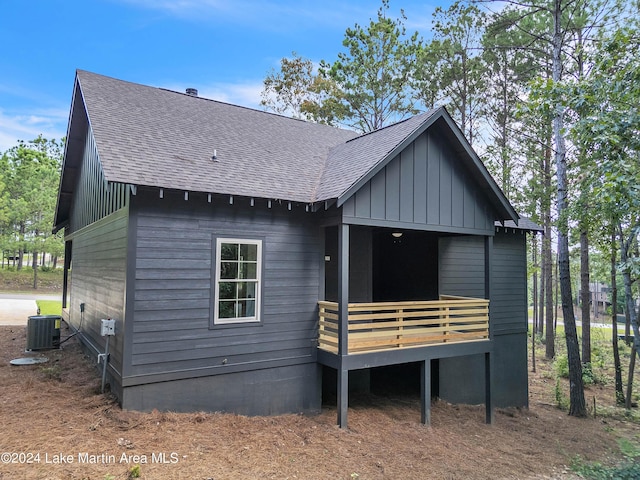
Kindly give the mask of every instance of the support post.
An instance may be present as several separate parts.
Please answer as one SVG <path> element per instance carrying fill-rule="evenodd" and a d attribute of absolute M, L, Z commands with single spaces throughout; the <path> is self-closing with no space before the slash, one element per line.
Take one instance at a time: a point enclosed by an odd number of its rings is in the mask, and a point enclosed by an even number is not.
<path fill-rule="evenodd" d="M 430 425 L 431 413 L 431 359 L 429 357 L 421 363 L 421 424 Z"/>
<path fill-rule="evenodd" d="M 348 354 L 348 313 L 349 291 L 349 225 L 343 225 L 338 226 L 339 233 L 338 244 L 338 278 L 338 306 L 339 310 L 338 349 L 338 355 L 342 356 Z"/>
<path fill-rule="evenodd" d="M 494 411 L 492 397 L 492 378 L 491 374 L 492 370 L 491 365 L 491 361 L 492 361 L 490 352 L 485 352 L 485 394 L 486 416 L 486 424 L 493 424 L 494 418 Z"/>
<path fill-rule="evenodd" d="M 337 372 L 337 413 L 338 415 L 337 422 L 340 428 L 347 428 L 348 395 L 348 381 L 349 373 L 347 369 L 340 367 Z"/>
<path fill-rule="evenodd" d="M 337 375 L 337 397 L 338 425 L 342 428 L 347 428 L 348 392 L 348 370 L 343 368 L 343 360 L 348 354 L 348 313 L 349 291 L 349 225 L 343 224 L 338 226 L 338 296 L 338 314 L 339 318 L 338 337 L 338 353 L 339 363 Z"/>

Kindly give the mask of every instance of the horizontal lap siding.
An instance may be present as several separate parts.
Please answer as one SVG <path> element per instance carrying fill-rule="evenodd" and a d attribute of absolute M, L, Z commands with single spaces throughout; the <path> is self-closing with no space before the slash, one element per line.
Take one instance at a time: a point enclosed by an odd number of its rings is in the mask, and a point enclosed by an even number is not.
<path fill-rule="evenodd" d="M 172 199 L 165 191 L 165 199 L 136 197 L 137 218 L 135 306 L 131 360 L 131 374 L 137 376 L 183 371 L 185 379 L 190 376 L 189 371 L 215 367 L 215 373 L 223 374 L 226 367 L 236 369 L 243 364 L 252 369 L 264 362 L 298 358 L 300 363 L 312 361 L 312 345 L 316 335 L 316 315 L 319 285 L 319 271 L 321 258 L 319 229 L 312 224 L 311 214 L 278 206 L 271 209 L 255 207 Z M 212 327 L 213 292 L 212 265 L 215 260 L 215 237 L 263 239 L 262 290 L 261 322 Z"/>
<path fill-rule="evenodd" d="M 439 240 L 439 293 L 446 295 L 457 295 L 478 298 L 485 298 L 485 268 L 484 237 L 474 236 L 461 236 L 459 237 L 444 237 Z"/>
<path fill-rule="evenodd" d="M 400 223 L 420 225 L 423 230 L 447 231 L 491 235 L 493 231 L 493 219 L 487 205 L 487 201 L 475 183 L 472 177 L 462 165 L 453 150 L 446 145 L 435 130 L 424 133 L 408 146 L 350 198 L 343 206 L 344 219 L 355 222 L 371 220 L 383 225 L 387 222 L 390 226 Z"/>
<path fill-rule="evenodd" d="M 116 213 L 106 217 L 73 235 L 70 314 L 73 327 L 79 329 L 81 322 L 85 341 L 95 350 L 104 353 L 105 339 L 100 334 L 102 318 L 111 318 L 116 320 L 116 336 L 110 339 L 110 362 L 118 372 L 122 372 L 124 328 L 124 304 L 126 277 L 127 253 L 128 209 L 124 208 Z M 84 316 L 80 312 L 80 302 L 85 304 Z"/>
<path fill-rule="evenodd" d="M 493 255 L 491 308 L 490 312 L 494 334 L 521 332 L 526 331 L 527 326 L 526 311 L 527 294 L 526 289 L 526 260 L 525 241 L 526 237 L 523 231 L 519 230 L 514 233 L 499 232 L 495 235 Z"/>
<path fill-rule="evenodd" d="M 496 406 L 528 406 L 527 332 L 526 233 L 521 230 L 499 230 L 494 237 L 490 311 L 491 325 L 494 342 L 494 401 Z"/>

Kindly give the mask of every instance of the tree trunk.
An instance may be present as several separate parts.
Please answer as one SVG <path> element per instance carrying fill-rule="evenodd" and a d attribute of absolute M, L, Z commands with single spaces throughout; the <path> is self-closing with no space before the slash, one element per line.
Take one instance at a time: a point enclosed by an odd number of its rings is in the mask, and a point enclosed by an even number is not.
<path fill-rule="evenodd" d="M 634 345 L 631 351 L 630 362 L 628 375 L 627 390 L 627 394 L 625 404 L 625 409 L 630 409 L 632 406 L 632 395 L 633 379 L 635 367 L 636 352 L 640 355 L 640 351 L 638 351 Z"/>
<path fill-rule="evenodd" d="M 545 340 L 545 354 L 546 358 L 551 359 L 555 357 L 555 330 L 554 326 L 555 314 L 553 296 L 553 266 L 551 244 L 551 232 L 550 215 L 545 215 L 545 223 L 544 252 L 545 274 L 546 331 Z"/>
<path fill-rule="evenodd" d="M 612 230 L 611 241 L 611 279 L 612 289 L 611 293 L 612 315 L 612 340 L 614 359 L 615 389 L 615 397 L 617 405 L 625 405 L 625 398 L 623 390 L 622 376 L 622 372 L 618 344 L 617 313 L 617 299 L 616 266 L 616 237 L 615 226 Z"/>
<path fill-rule="evenodd" d="M 545 332 L 544 325 L 544 304 L 545 290 L 544 286 L 545 278 L 545 274 L 544 249 L 544 236 L 541 240 L 541 262 L 540 285 L 538 301 L 539 305 L 536 307 L 539 309 L 538 316 L 539 325 L 538 330 L 541 336 Z"/>
<path fill-rule="evenodd" d="M 33 290 L 37 289 L 37 285 L 38 259 L 38 252 L 34 251 L 33 254 L 32 260 L 33 278 Z"/>
<path fill-rule="evenodd" d="M 589 304 L 591 296 L 589 286 L 590 280 L 589 261 L 588 238 L 586 228 L 582 228 L 580 235 L 580 244 L 581 296 L 581 301 L 582 307 L 581 311 L 582 327 L 582 360 L 583 364 L 591 363 L 590 317 L 590 311 Z M 594 298 L 594 305 L 597 299 Z"/>
<path fill-rule="evenodd" d="M 564 109 L 559 102 L 555 107 L 552 126 L 555 148 L 557 187 L 558 241 L 558 257 L 562 308 L 569 368 L 570 400 L 569 415 L 579 417 L 586 417 L 587 413 L 586 408 L 578 339 L 574 313 L 570 274 L 568 234 L 568 209 L 566 148 L 563 133 L 563 123 Z M 562 8 L 561 4 L 562 0 L 554 0 L 553 22 L 554 26 L 553 42 L 552 77 L 555 85 L 561 80 L 561 54 L 563 39 L 561 27 Z"/>
<path fill-rule="evenodd" d="M 532 335 L 535 337 L 539 330 L 537 305 L 538 295 L 537 272 L 538 265 L 537 254 L 537 236 L 534 233 L 532 243 L 533 261 L 534 265 L 533 280 L 532 304 L 533 306 L 532 311 L 533 315 L 532 324 Z"/>
<path fill-rule="evenodd" d="M 625 268 L 622 273 L 625 292 L 625 299 L 627 322 L 630 324 L 633 331 L 633 345 L 636 353 L 640 356 L 640 333 L 635 308 L 632 290 L 632 284 L 631 275 L 628 268 Z M 631 245 L 634 240 L 634 233 L 632 233 L 627 241 L 624 239 L 621 225 L 618 225 L 618 231 L 620 238 L 621 261 L 623 265 L 626 265 L 628 261 L 628 255 Z"/>
<path fill-rule="evenodd" d="M 20 244 L 18 252 L 18 261 L 17 270 L 22 270 L 24 258 L 24 253 L 23 247 L 25 232 L 26 227 L 25 226 L 24 222 L 20 222 L 19 227 L 19 240 Z"/>

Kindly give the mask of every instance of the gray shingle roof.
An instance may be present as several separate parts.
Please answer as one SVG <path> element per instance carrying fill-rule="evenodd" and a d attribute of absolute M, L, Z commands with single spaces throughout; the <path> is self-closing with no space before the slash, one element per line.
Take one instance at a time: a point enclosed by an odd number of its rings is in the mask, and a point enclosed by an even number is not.
<path fill-rule="evenodd" d="M 542 232 L 543 228 L 537 224 L 527 217 L 520 217 L 517 224 L 512 220 L 507 220 L 503 222 L 495 221 L 495 226 L 498 227 L 504 226 L 506 228 L 510 228 L 538 232 Z"/>
<path fill-rule="evenodd" d="M 325 170 L 319 185 L 317 197 L 321 200 L 336 198 L 340 196 L 360 179 L 371 171 L 407 138 L 421 127 L 437 110 L 432 110 L 397 123 L 347 141 L 332 148 L 329 153 Z"/>
<path fill-rule="evenodd" d="M 356 132 L 301 121 L 281 116 L 170 91 L 123 81 L 79 70 L 77 76 L 106 179 L 110 181 L 183 190 L 283 199 L 302 202 L 313 202 L 329 149 L 357 136 Z M 218 161 L 211 159 L 215 148 Z"/>
<path fill-rule="evenodd" d="M 293 119 L 269 113 L 158 88 L 141 85 L 79 70 L 64 168 L 80 165 L 81 145 L 86 120 L 78 105 L 84 105 L 106 181 L 179 190 L 285 200 L 306 203 L 337 199 L 340 205 L 416 136 L 436 121 L 441 121 L 447 140 L 454 143 L 461 160 L 480 173 L 478 181 L 486 192 L 489 200 L 503 218 L 518 219 L 517 215 L 444 109 L 436 109 L 364 135 L 355 132 Z M 68 213 L 70 193 L 73 188 L 73 176 L 63 173 L 60 198 L 66 197 L 59 207 Z M 215 150 L 217 159 L 211 159 Z"/>

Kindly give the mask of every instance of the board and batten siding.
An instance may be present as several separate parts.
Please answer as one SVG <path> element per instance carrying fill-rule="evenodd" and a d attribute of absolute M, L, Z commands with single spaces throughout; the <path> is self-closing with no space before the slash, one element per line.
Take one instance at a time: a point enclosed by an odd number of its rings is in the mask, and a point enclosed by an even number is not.
<path fill-rule="evenodd" d="M 443 232 L 492 235 L 493 231 L 493 216 L 484 197 L 468 171 L 464 169 L 453 151 L 439 136 L 437 130 L 429 130 L 419 136 L 377 173 L 343 204 L 343 220 L 348 223 L 384 226 L 399 226 L 410 223 L 412 228 Z"/>
<path fill-rule="evenodd" d="M 270 209 L 265 205 L 250 207 L 248 199 L 238 199 L 235 206 L 216 198 L 211 204 L 204 198 L 184 200 L 182 196 L 165 193 L 163 199 L 140 193 L 131 199 L 135 209 L 136 238 L 135 291 L 130 364 L 124 384 L 133 385 L 315 362 L 315 346 L 322 238 L 309 213 L 280 206 Z M 216 237 L 243 239 L 261 239 L 263 243 L 261 322 L 228 325 L 213 325 L 215 242 Z"/>
<path fill-rule="evenodd" d="M 68 238 L 72 243 L 72 261 L 71 292 L 69 309 L 71 326 L 82 331 L 82 340 L 94 356 L 105 351 L 106 337 L 101 336 L 101 319 L 116 319 L 116 335 L 110 338 L 110 382 L 116 382 L 112 386 L 112 391 L 118 391 L 123 364 L 125 321 L 125 295 L 127 266 L 128 208 L 123 208 L 76 232 Z M 80 303 L 84 303 L 84 312 L 80 311 Z"/>
<path fill-rule="evenodd" d="M 95 139 L 89 127 L 86 137 L 77 186 L 74 190 L 73 208 L 70 217 L 69 226 L 66 232 L 68 234 L 74 232 L 99 220 L 119 210 L 127 205 L 130 192 L 128 185 L 117 183 L 110 183 L 106 181 L 99 159 Z"/>

